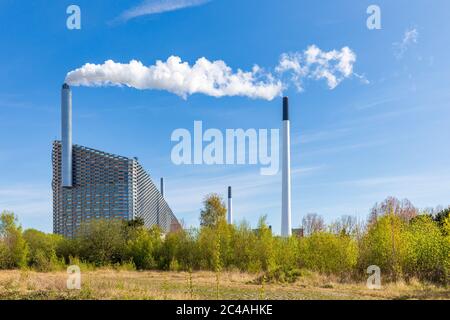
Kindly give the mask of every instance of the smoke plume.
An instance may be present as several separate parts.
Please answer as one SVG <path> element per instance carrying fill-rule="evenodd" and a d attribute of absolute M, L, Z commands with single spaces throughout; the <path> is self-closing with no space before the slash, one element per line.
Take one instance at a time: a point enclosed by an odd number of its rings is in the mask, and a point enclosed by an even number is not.
<path fill-rule="evenodd" d="M 257 99 L 271 100 L 281 95 L 283 90 L 293 84 L 299 91 L 303 90 L 303 82 L 308 79 L 317 80 L 324 79 L 330 89 L 335 89 L 344 79 L 353 76 L 353 66 L 356 61 L 356 56 L 350 48 L 345 47 L 340 50 L 324 51 L 313 45 L 302 52 L 282 54 L 279 62 L 274 69 L 274 75 L 255 64 L 251 71 L 244 71 L 240 69 L 233 71 L 223 60 L 211 61 L 203 57 L 197 60 L 192 66 L 187 62 L 183 62 L 180 57 L 172 56 L 165 61 L 158 60 L 154 65 L 146 66 L 141 61 L 133 60 L 128 63 L 120 63 L 108 60 L 101 64 L 87 63 L 81 67 L 69 72 L 66 77 L 66 82 L 73 86 L 126 86 L 142 90 L 164 90 L 175 94 L 183 98 L 196 93 L 215 97 L 234 96 L 242 96 Z"/>

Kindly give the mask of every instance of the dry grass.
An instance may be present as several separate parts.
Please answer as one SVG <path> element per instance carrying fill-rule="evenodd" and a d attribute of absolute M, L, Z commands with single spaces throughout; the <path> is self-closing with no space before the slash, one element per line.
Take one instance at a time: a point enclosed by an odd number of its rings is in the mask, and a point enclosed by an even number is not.
<path fill-rule="evenodd" d="M 192 299 L 216 299 L 216 275 L 212 272 L 192 272 L 192 289 L 189 285 L 189 274 L 184 272 L 167 272 L 149 271 L 143 272 L 131 271 L 98 270 L 82 272 L 82 290 L 66 290 L 67 275 L 65 272 L 39 273 L 31 271 L 0 271 L 0 299 Z M 365 283 L 340 283 L 335 279 L 315 274 L 309 274 L 300 278 L 297 282 L 288 285 L 274 284 L 256 285 L 253 281 L 257 276 L 238 272 L 225 272 L 220 274 L 220 299 L 294 299 L 298 300 L 309 299 L 450 299 L 450 289 L 412 281 L 408 284 L 401 282 L 383 285 L 382 290 L 370 290 L 366 288 Z"/>

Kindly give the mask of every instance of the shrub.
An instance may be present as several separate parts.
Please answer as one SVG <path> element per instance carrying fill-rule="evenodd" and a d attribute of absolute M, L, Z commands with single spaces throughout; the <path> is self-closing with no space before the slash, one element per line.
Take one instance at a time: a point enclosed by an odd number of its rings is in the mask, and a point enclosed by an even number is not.
<path fill-rule="evenodd" d="M 62 237 L 57 235 L 50 234 L 46 234 L 37 230 L 31 229 L 27 229 L 23 234 L 23 236 L 28 245 L 29 251 L 28 257 L 27 261 L 29 266 L 39 271 L 50 271 L 58 268 L 61 264 L 57 257 L 56 253 L 56 249 L 60 241 L 62 241 Z"/>
<path fill-rule="evenodd" d="M 448 260 L 450 253 L 448 244 L 442 232 L 437 223 L 433 221 L 431 217 L 427 215 L 423 215 L 413 219 L 407 229 L 407 236 L 408 242 L 407 251 L 407 255 L 404 268 L 407 277 L 412 277 L 416 276 L 423 280 L 430 280 L 438 282 L 442 282 L 446 281 L 446 260 Z"/>
<path fill-rule="evenodd" d="M 140 227 L 134 234 L 132 238 L 128 240 L 127 245 L 127 255 L 134 263 L 137 269 L 151 269 L 157 267 L 156 254 L 160 249 L 162 242 L 161 236 L 161 232 L 158 227 L 147 230 L 144 228 Z"/>
<path fill-rule="evenodd" d="M 124 225 L 122 221 L 118 220 L 95 220 L 81 225 L 77 237 L 73 240 L 77 243 L 72 245 L 78 250 L 78 255 L 81 259 L 99 266 L 118 263 L 126 260 L 126 240 L 124 234 Z"/>
<path fill-rule="evenodd" d="M 21 227 L 17 225 L 17 217 L 12 213 L 4 211 L 0 216 L 0 269 L 6 269 L 21 268 L 26 266 L 28 250 L 27 244 L 23 236 Z"/>
<path fill-rule="evenodd" d="M 334 274 L 342 276 L 347 275 L 351 272 L 356 265 L 358 254 L 358 250 L 356 242 L 351 237 L 344 235 L 336 235 L 326 232 L 317 232 L 308 237 L 301 239 L 299 245 L 299 260 L 301 266 L 312 270 L 327 274 Z"/>
<path fill-rule="evenodd" d="M 365 270 L 371 265 L 375 265 L 381 268 L 382 275 L 394 280 L 401 276 L 402 271 L 402 267 L 406 258 L 407 240 L 405 232 L 407 224 L 397 215 L 389 214 L 380 217 L 369 225 L 368 229 L 362 239 L 360 246 L 360 253 L 359 264 L 360 272 L 365 274 Z"/>

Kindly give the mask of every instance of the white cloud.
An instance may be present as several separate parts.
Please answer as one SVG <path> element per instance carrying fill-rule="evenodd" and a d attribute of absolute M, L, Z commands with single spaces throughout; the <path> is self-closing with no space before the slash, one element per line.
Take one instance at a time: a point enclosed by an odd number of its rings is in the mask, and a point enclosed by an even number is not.
<path fill-rule="evenodd" d="M 140 61 L 134 60 L 124 64 L 108 60 L 101 64 L 88 63 L 81 67 L 68 73 L 66 77 L 66 82 L 75 86 L 126 86 L 142 90 L 164 90 L 178 95 L 185 98 L 190 95 L 197 93 L 215 97 L 234 96 L 243 96 L 255 99 L 271 100 L 281 95 L 283 90 L 291 84 L 295 85 L 300 92 L 302 88 L 302 84 L 305 79 L 320 80 L 325 79 L 330 90 L 336 88 L 343 80 L 352 76 L 361 77 L 353 72 L 353 66 L 356 60 L 356 56 L 350 48 L 344 46 L 341 50 L 323 51 L 313 44 L 302 53 L 282 54 L 280 60 L 275 68 L 276 76 L 255 64 L 251 71 L 238 70 L 234 72 L 223 60 L 210 61 L 204 57 L 200 58 L 192 66 L 177 56 L 171 56 L 165 61 L 158 60 L 154 65 L 146 66 Z"/>
<path fill-rule="evenodd" d="M 411 45 L 419 43 L 418 42 L 419 34 L 416 28 L 412 29 L 410 29 L 405 31 L 402 41 L 393 43 L 394 49 L 394 53 L 397 59 L 401 59 L 404 55 Z"/>
<path fill-rule="evenodd" d="M 281 74 L 288 73 L 291 75 L 291 80 L 300 91 L 302 90 L 302 79 L 307 78 L 311 78 L 316 80 L 325 79 L 330 89 L 334 89 L 339 85 L 341 81 L 353 75 L 353 66 L 356 61 L 356 54 L 349 48 L 344 46 L 341 50 L 323 51 L 315 45 L 311 45 L 302 53 L 283 54 L 277 67 L 276 71 Z"/>
<path fill-rule="evenodd" d="M 146 0 L 139 5 L 125 11 L 119 16 L 118 20 L 126 21 L 140 16 L 157 14 L 183 9 L 189 7 L 203 5 L 211 0 Z"/>
<path fill-rule="evenodd" d="M 245 96 L 250 98 L 271 100 L 280 94 L 282 90 L 281 82 L 273 78 L 270 73 L 266 73 L 257 66 L 247 72 L 238 69 L 236 73 L 221 60 L 211 62 L 205 58 L 199 58 L 192 67 L 186 62 L 182 62 L 181 58 L 176 56 L 170 56 L 166 62 L 158 61 L 152 66 L 144 66 L 141 62 L 133 60 L 126 64 L 119 63 L 109 60 L 100 65 L 88 63 L 81 67 L 67 74 L 66 80 L 70 85 L 99 86 L 126 86 L 138 89 L 146 89 L 165 90 L 185 98 L 189 95 L 199 93 L 215 97 L 232 96 Z"/>

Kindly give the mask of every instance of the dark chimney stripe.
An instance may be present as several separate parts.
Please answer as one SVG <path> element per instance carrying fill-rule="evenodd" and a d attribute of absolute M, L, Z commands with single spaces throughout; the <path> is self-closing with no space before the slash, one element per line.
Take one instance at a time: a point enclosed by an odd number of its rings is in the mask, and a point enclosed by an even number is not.
<path fill-rule="evenodd" d="M 283 121 L 288 120 L 289 120 L 289 108 L 288 97 L 283 97 Z"/>
<path fill-rule="evenodd" d="M 232 194 L 231 187 L 230 185 L 228 188 L 228 198 L 232 198 Z"/>

